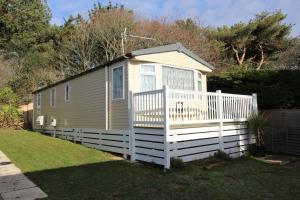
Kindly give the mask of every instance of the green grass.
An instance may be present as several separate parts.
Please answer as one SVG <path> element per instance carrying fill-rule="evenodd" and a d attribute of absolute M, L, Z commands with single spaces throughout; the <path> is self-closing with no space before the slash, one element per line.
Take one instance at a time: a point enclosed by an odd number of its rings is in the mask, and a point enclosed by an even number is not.
<path fill-rule="evenodd" d="M 249 158 L 240 159 L 231 161 L 226 161 L 224 165 L 208 170 L 202 168 L 207 163 L 202 161 L 190 163 L 183 169 L 164 173 L 160 167 L 129 162 L 122 160 L 116 160 L 113 155 L 81 146 L 73 143 L 31 132 L 23 131 L 0 130 L 0 149 L 32 180 L 47 193 L 50 199 L 155 199 L 252 199 L 300 199 L 300 162 L 284 166 L 271 165 Z"/>

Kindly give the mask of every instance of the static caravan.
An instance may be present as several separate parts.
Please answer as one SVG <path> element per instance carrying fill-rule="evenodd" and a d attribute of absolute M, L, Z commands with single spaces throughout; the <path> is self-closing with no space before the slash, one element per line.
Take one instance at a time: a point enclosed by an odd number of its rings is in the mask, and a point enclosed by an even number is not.
<path fill-rule="evenodd" d="M 34 91 L 34 121 L 33 126 L 35 130 L 53 135 L 60 138 L 76 141 L 93 148 L 122 154 L 126 157 L 130 156 L 130 160 L 139 160 L 159 164 L 169 169 L 171 159 L 176 157 L 186 162 L 207 157 L 213 154 L 220 149 L 234 157 L 242 156 L 247 150 L 247 146 L 251 141 L 245 121 L 252 112 L 257 112 L 257 104 L 256 95 L 237 95 L 217 92 L 207 92 L 207 86 L 206 75 L 215 68 L 179 43 L 168 45 L 134 51 L 107 63 L 53 84 Z"/>

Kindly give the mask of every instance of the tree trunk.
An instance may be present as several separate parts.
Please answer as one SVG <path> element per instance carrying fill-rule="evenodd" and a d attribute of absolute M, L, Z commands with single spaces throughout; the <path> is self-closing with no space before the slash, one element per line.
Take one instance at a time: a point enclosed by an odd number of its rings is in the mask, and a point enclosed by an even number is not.
<path fill-rule="evenodd" d="M 260 70 L 264 62 L 264 53 L 263 49 L 261 45 L 259 45 L 259 46 L 261 53 L 261 59 L 257 66 L 256 70 Z"/>
<path fill-rule="evenodd" d="M 232 48 L 235 53 L 236 58 L 239 65 L 242 65 L 244 61 L 246 53 L 246 47 L 243 48 L 243 51 L 241 57 L 239 54 L 238 50 L 234 48 L 234 47 L 232 44 Z"/>

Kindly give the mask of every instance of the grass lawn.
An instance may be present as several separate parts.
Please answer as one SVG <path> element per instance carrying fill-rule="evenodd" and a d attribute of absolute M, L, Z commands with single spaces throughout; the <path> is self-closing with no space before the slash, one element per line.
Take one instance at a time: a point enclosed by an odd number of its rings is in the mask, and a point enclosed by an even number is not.
<path fill-rule="evenodd" d="M 48 194 L 49 199 L 147 199 L 155 200 L 162 199 L 201 199 L 205 200 L 210 199 L 279 199 L 300 199 L 300 163 L 296 162 L 288 165 L 282 166 L 268 164 L 248 158 L 239 159 L 227 162 L 223 165 L 209 170 L 202 169 L 206 162 L 200 161 L 187 164 L 186 169 L 164 173 L 160 167 L 140 164 L 117 159 L 111 154 L 91 149 L 66 141 L 27 131 L 0 130 L 0 149 L 33 181 Z"/>

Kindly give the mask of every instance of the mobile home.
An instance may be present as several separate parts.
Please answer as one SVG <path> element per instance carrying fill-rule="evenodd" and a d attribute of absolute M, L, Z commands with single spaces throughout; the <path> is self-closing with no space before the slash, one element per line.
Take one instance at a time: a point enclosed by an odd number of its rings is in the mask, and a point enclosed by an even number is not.
<path fill-rule="evenodd" d="M 215 92 L 207 92 L 207 86 L 206 75 L 215 68 L 179 43 L 168 45 L 133 51 L 123 56 L 87 71 L 34 91 L 34 121 L 33 126 L 35 130 L 54 135 L 58 137 L 79 142 L 90 147 L 112 152 L 121 153 L 125 157 L 130 156 L 131 160 L 137 160 L 155 163 L 162 165 L 166 168 L 170 168 L 170 159 L 174 157 L 180 158 L 185 162 L 208 157 L 220 149 L 234 157 L 239 156 L 246 152 L 250 139 L 246 124 L 247 117 L 253 112 L 257 112 L 257 104 L 256 95 L 238 95 Z"/>

